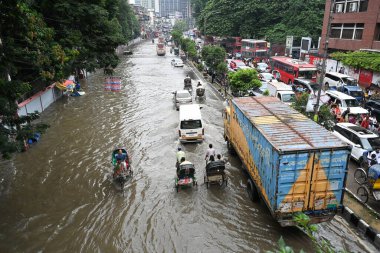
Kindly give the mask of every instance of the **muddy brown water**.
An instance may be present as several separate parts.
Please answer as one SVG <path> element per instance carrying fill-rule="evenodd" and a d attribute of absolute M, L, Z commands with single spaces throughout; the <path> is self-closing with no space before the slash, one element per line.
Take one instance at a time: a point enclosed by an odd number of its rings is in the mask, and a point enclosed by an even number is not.
<path fill-rule="evenodd" d="M 174 164 L 176 150 L 179 144 L 177 137 L 178 111 L 174 110 L 171 92 L 182 88 L 184 78 L 188 73 L 195 83 L 199 78 L 189 67 L 173 68 L 169 61 L 175 57 L 169 54 L 164 57 L 156 57 L 154 44 L 146 42 L 134 48 L 134 56 L 123 56 L 116 74 L 122 76 L 123 84 L 122 93 L 103 92 L 103 71 L 94 72 L 83 85 L 87 95 L 80 97 L 66 97 L 51 105 L 42 115 L 43 120 L 51 126 L 41 140 L 26 153 L 17 154 L 12 161 L 1 162 L 0 229 L 0 252 L 263 252 L 273 249 L 281 236 L 297 251 L 302 248 L 308 252 L 314 251 L 308 238 L 297 228 L 282 228 L 273 219 L 263 203 L 253 203 L 249 201 L 245 189 L 246 178 L 241 170 L 241 163 L 237 158 L 229 155 L 223 139 L 222 102 L 208 86 L 207 99 L 199 102 L 203 104 L 202 114 L 205 125 L 206 140 L 202 143 L 182 145 L 190 161 L 195 163 L 199 186 L 176 193 L 174 186 L 175 169 Z M 375 249 L 357 234 L 344 220 L 338 216 L 331 222 L 320 225 L 320 234 L 338 248 L 356 252 L 370 252 Z M 203 157 L 208 143 L 213 143 L 218 153 L 222 153 L 230 159 L 227 169 L 229 182 L 227 187 L 212 186 L 209 190 L 203 183 L 204 163 Z M 131 157 L 135 176 L 125 184 L 124 194 L 113 184 L 110 174 L 111 170 L 110 155 L 114 147 L 120 143 L 127 147 Z"/>

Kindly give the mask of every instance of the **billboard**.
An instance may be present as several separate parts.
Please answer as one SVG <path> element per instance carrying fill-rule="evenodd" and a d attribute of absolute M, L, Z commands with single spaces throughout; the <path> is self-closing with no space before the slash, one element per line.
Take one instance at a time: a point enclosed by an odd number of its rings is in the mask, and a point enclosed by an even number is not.
<path fill-rule="evenodd" d="M 311 43 L 312 39 L 309 37 L 302 37 L 301 40 L 301 53 L 307 53 L 309 52 L 311 47 Z"/>

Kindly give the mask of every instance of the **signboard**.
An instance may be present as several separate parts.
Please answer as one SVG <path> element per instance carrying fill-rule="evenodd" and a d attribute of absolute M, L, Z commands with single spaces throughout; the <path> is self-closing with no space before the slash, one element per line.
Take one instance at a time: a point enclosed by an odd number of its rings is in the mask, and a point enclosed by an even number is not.
<path fill-rule="evenodd" d="M 309 52 L 311 47 L 311 43 L 312 39 L 309 37 L 302 37 L 301 40 L 301 53 L 307 53 Z"/>
<path fill-rule="evenodd" d="M 285 54 L 290 55 L 291 57 L 292 53 L 293 39 L 295 37 L 291 36 L 287 36 L 286 39 L 286 43 Z"/>
<path fill-rule="evenodd" d="M 369 87 L 370 86 L 372 82 L 373 72 L 368 70 L 361 70 L 359 75 L 359 79 L 358 83 L 363 86 L 365 87 Z"/>

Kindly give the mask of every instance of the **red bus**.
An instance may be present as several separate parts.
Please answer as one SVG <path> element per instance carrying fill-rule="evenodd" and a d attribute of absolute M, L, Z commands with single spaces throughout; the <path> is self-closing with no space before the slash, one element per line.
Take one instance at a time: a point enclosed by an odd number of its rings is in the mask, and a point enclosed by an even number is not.
<path fill-rule="evenodd" d="M 268 59 L 268 44 L 267 42 L 263 40 L 244 39 L 242 40 L 241 41 L 241 54 L 243 58 L 249 58 L 253 59 L 258 62 L 259 62 L 264 59 Z"/>
<path fill-rule="evenodd" d="M 281 81 L 288 84 L 293 83 L 294 78 L 299 78 L 308 79 L 314 81 L 316 81 L 317 70 L 316 66 L 307 62 L 283 56 L 275 56 L 271 57 L 271 61 L 273 68 L 273 70 L 279 72 Z"/>

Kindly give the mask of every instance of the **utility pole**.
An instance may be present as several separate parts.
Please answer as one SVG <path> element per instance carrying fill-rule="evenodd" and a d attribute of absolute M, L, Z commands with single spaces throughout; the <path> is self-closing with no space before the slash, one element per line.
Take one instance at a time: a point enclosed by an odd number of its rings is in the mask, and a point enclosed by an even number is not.
<path fill-rule="evenodd" d="M 329 38 L 331 27 L 331 22 L 333 18 L 333 12 L 335 4 L 335 0 L 331 0 L 331 2 L 328 20 L 327 27 L 326 35 L 325 38 L 323 56 L 322 67 L 319 80 L 319 88 L 317 98 L 317 102 L 314 108 L 314 115 L 317 115 L 319 109 L 319 105 L 321 94 L 322 87 L 323 85 L 323 81 L 326 71 L 327 52 L 328 50 Z"/>

